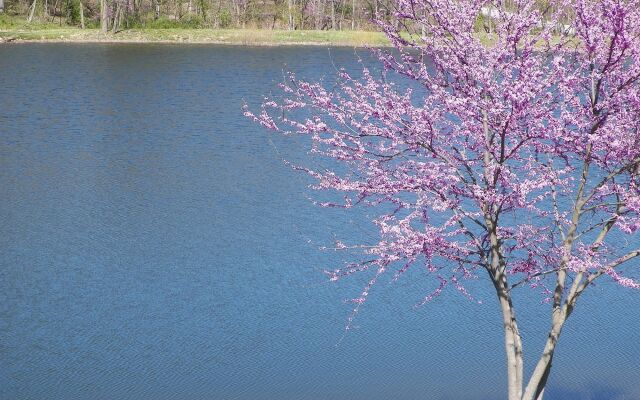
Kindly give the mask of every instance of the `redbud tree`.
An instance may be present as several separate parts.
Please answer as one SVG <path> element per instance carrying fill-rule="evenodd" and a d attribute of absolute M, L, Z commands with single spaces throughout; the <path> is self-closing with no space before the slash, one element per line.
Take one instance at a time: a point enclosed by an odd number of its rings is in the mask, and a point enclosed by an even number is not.
<path fill-rule="evenodd" d="M 378 23 L 395 48 L 375 51 L 382 67 L 378 74 L 365 68 L 357 77 L 340 69 L 337 84 L 329 86 L 289 76 L 281 87 L 285 94 L 277 100 L 267 99 L 259 113 L 244 112 L 266 127 L 285 134 L 308 136 L 312 154 L 332 159 L 335 168 L 297 167 L 315 179 L 315 189 L 343 194 L 344 201 L 323 206 L 370 207 L 378 216 L 373 222 L 380 232 L 377 242 L 338 246 L 362 250 L 363 259 L 328 272 L 332 281 L 355 273 L 370 275 L 346 327 L 384 274 L 396 279 L 410 268 L 427 268 L 437 290 L 423 298 L 426 303 L 449 285 L 466 293 L 465 279 L 484 278 L 498 297 L 504 330 L 509 400 L 542 398 L 564 324 L 573 312 L 581 295 L 600 279 L 610 279 L 625 287 L 640 288 L 632 276 L 640 249 L 635 233 L 640 227 L 640 0 L 623 0 L 506 1 L 452 0 L 394 0 L 395 21 Z M 524 376 L 523 348 L 512 291 L 530 287 L 549 302 L 550 322 L 547 340 L 529 376 Z"/>

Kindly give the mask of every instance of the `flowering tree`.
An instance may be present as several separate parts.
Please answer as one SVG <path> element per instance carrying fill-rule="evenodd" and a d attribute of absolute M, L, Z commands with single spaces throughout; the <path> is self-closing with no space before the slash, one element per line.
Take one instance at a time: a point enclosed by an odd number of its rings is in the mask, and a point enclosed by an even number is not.
<path fill-rule="evenodd" d="M 378 76 L 366 69 L 357 78 L 341 70 L 339 86 L 330 88 L 290 76 L 281 101 L 267 101 L 257 115 L 245 113 L 271 130 L 309 136 L 313 153 L 337 160 L 335 170 L 315 170 L 299 166 L 317 181 L 315 189 L 344 192 L 345 202 L 323 206 L 370 207 L 380 213 L 375 222 L 381 235 L 377 243 L 338 246 L 362 249 L 365 259 L 327 273 L 333 281 L 355 273 L 370 273 L 371 277 L 358 299 L 346 328 L 381 276 L 390 273 L 395 279 L 412 266 L 428 269 L 438 288 L 422 300 L 426 302 L 450 285 L 465 293 L 465 279 L 486 276 L 497 294 L 504 326 L 509 399 L 542 399 L 560 333 L 581 295 L 598 279 L 607 277 L 627 288 L 640 287 L 632 278 L 633 259 L 640 256 L 640 244 L 634 235 L 640 225 L 640 0 L 561 0 L 544 2 L 529 0 L 502 1 L 396 0 L 396 23 L 379 23 L 396 51 L 376 51 L 384 70 Z M 531 375 L 525 381 L 523 350 L 511 291 L 526 286 L 538 291 L 550 304 L 550 326 L 546 343 Z M 488 6 L 493 32 L 489 35 L 475 31 Z M 392 77 L 401 77 L 409 85 L 394 84 Z"/>

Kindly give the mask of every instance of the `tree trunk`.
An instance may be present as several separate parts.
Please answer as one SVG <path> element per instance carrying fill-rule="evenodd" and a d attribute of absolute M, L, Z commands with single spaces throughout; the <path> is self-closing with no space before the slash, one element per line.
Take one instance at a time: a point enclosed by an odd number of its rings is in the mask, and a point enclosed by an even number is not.
<path fill-rule="evenodd" d="M 244 4 L 243 5 L 243 11 L 242 28 L 245 29 L 248 16 L 248 10 L 249 0 L 245 0 Z"/>
<path fill-rule="evenodd" d="M 351 29 L 354 30 L 355 30 L 355 22 L 356 18 L 355 14 L 356 10 L 356 4 L 355 0 L 352 0 L 352 24 Z"/>
<path fill-rule="evenodd" d="M 571 304 L 558 309 L 554 310 L 552 320 L 552 325 L 541 356 L 537 364 L 525 389 L 522 400 L 542 400 L 548 377 L 552 366 L 552 362 L 557 343 L 559 339 L 564 323 L 572 311 L 574 302 L 570 301 Z"/>
<path fill-rule="evenodd" d="M 79 8 L 81 25 L 81 29 L 85 29 L 84 13 L 83 9 L 84 9 L 82 2 L 79 2 Z"/>
<path fill-rule="evenodd" d="M 499 301 L 502 313 L 505 338 L 505 346 L 507 362 L 508 400 L 542 400 L 549 375 L 551 370 L 553 357 L 563 326 L 573 309 L 577 297 L 573 288 L 570 292 L 568 302 L 563 306 L 556 307 L 553 311 L 551 328 L 541 356 L 525 388 L 523 377 L 524 371 L 522 342 L 516 321 L 515 311 L 509 293 L 509 288 L 504 270 L 499 263 L 492 262 L 491 270 L 498 272 L 490 273 Z M 497 251 L 498 258 L 502 259 L 501 254 Z M 494 239 L 493 234 L 490 234 L 490 240 Z"/>
<path fill-rule="evenodd" d="M 121 9 L 121 5 L 119 1 L 117 4 L 116 2 L 116 8 L 113 19 L 112 33 L 114 34 L 117 33 L 119 28 L 122 10 Z"/>
<path fill-rule="evenodd" d="M 54 12 L 52 16 L 51 17 L 51 18 L 50 22 L 53 22 L 55 18 L 55 13 L 56 11 L 58 6 L 59 0 L 56 0 L 56 2 L 54 4 L 53 10 Z"/>
<path fill-rule="evenodd" d="M 101 13 L 100 17 L 101 27 L 101 32 L 106 33 L 108 32 L 108 15 L 107 4 L 107 0 L 101 0 Z"/>
<path fill-rule="evenodd" d="M 523 384 L 523 352 L 521 338 L 517 324 L 515 312 L 510 295 L 508 282 L 506 274 L 506 262 L 502 252 L 500 240 L 498 236 L 498 226 L 499 211 L 487 205 L 483 209 L 490 247 L 487 270 L 496 291 L 501 310 L 504 333 L 505 347 L 507 366 L 508 400 L 522 400 Z M 488 112 L 483 110 L 483 129 L 488 150 L 491 143 L 491 131 L 488 121 Z M 485 177 L 491 165 L 491 153 L 485 149 L 484 160 Z"/>
<path fill-rule="evenodd" d="M 335 8 L 335 0 L 331 0 L 330 4 L 331 6 L 331 18 L 332 30 L 336 31 L 336 27 Z"/>
<path fill-rule="evenodd" d="M 315 12 L 314 13 L 314 29 L 316 30 L 321 29 L 321 24 L 322 18 L 324 14 L 324 10 L 322 8 L 322 4 L 320 0 L 316 0 L 316 2 L 314 8 Z"/>
<path fill-rule="evenodd" d="M 31 4 L 28 20 L 28 22 L 31 23 L 34 16 L 35 11 L 37 3 L 37 0 L 33 0 L 32 5 Z"/>
<path fill-rule="evenodd" d="M 517 325 L 515 313 L 510 295 L 508 293 L 508 288 L 504 274 L 500 271 L 497 276 L 493 279 L 501 308 L 503 325 L 505 340 L 505 347 L 507 362 L 508 396 L 508 400 L 518 400 L 522 399 L 523 383 L 523 353 L 521 337 Z"/>
<path fill-rule="evenodd" d="M 3 13 L 4 11 L 4 0 L 0 0 L 0 13 Z"/>
<path fill-rule="evenodd" d="M 305 8 L 304 4 L 301 3 L 300 12 L 298 29 L 303 30 L 305 29 Z"/>
<path fill-rule="evenodd" d="M 234 6 L 235 18 L 235 27 L 238 28 L 240 27 L 240 9 L 239 0 L 234 0 L 233 2 Z"/>
<path fill-rule="evenodd" d="M 220 26 L 220 18 L 221 14 L 222 0 L 218 0 L 218 7 L 215 16 L 214 28 L 219 28 Z"/>

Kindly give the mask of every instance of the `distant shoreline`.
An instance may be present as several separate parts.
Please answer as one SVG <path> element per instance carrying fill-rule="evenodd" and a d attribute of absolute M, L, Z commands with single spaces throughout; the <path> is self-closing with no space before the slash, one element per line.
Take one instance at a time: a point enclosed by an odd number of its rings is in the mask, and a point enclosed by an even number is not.
<path fill-rule="evenodd" d="M 257 46 L 315 46 L 382 47 L 390 46 L 388 39 L 380 32 L 358 31 L 297 31 L 275 30 L 225 29 L 208 29 L 204 28 L 194 29 L 175 28 L 165 29 L 138 29 L 124 30 L 114 34 L 110 33 L 104 34 L 98 29 L 82 29 L 71 27 L 36 29 L 11 28 L 0 27 L 0 43 L 22 43 L 26 42 L 53 43 L 159 43 L 182 44 L 215 44 Z"/>

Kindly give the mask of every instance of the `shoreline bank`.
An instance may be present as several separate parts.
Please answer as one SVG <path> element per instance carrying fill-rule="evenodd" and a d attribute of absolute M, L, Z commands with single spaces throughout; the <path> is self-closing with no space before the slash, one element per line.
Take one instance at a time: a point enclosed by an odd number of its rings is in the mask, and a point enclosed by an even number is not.
<path fill-rule="evenodd" d="M 114 34 L 110 33 L 104 34 L 98 29 L 82 29 L 70 27 L 38 29 L 20 29 L 0 27 L 0 43 L 23 43 L 27 42 L 52 43 L 158 43 L 181 44 L 214 44 L 260 46 L 334 46 L 357 47 L 385 47 L 391 45 L 382 32 L 356 31 L 295 31 L 273 30 L 209 29 L 204 28 L 194 29 L 175 28 L 171 29 L 136 29 L 124 30 Z"/>

